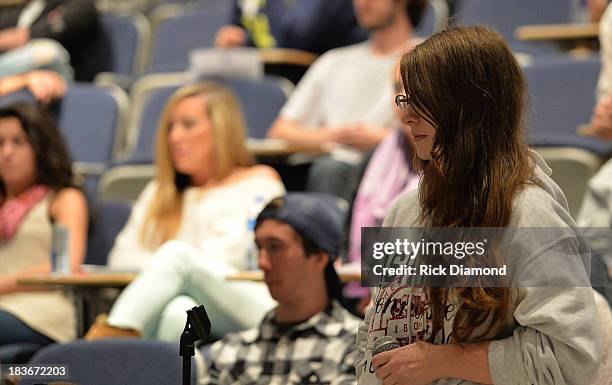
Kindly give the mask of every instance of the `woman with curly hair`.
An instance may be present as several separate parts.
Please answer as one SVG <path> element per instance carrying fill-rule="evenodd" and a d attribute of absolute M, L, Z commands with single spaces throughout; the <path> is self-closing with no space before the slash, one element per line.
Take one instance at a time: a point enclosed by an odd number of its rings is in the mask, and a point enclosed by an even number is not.
<path fill-rule="evenodd" d="M 75 337 L 75 311 L 72 300 L 60 290 L 33 291 L 18 284 L 17 279 L 34 273 L 50 271 L 53 225 L 60 225 L 68 229 L 70 241 L 68 247 L 72 270 L 77 271 L 85 256 L 88 213 L 85 195 L 74 185 L 70 158 L 65 144 L 54 121 L 42 110 L 27 103 L 17 103 L 0 109 L 0 345 L 23 342 L 29 342 L 43 345 L 56 341 L 63 342 Z"/>

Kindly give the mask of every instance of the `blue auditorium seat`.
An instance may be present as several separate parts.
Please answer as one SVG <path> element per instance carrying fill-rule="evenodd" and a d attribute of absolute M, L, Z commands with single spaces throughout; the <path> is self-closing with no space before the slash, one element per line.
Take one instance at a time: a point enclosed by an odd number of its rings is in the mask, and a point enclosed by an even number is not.
<path fill-rule="evenodd" d="M 77 173 L 84 175 L 86 179 L 86 190 L 95 195 L 95 183 L 97 179 L 113 159 L 117 137 L 120 131 L 122 116 L 127 105 L 122 104 L 126 101 L 119 97 L 120 90 L 113 88 L 99 87 L 83 83 L 70 85 L 64 98 L 58 101 L 57 107 L 58 124 L 67 142 L 71 156 L 76 165 Z"/>
<path fill-rule="evenodd" d="M 444 28 L 448 22 L 449 12 L 448 5 L 446 0 L 431 0 L 428 1 L 420 24 L 414 29 L 417 35 L 424 38 L 428 37 Z"/>
<path fill-rule="evenodd" d="M 150 28 L 146 19 L 142 14 L 126 15 L 119 15 L 105 14 L 101 16 L 102 27 L 109 39 L 112 53 L 112 72 L 116 74 L 131 76 L 135 75 L 139 72 L 141 63 L 138 62 L 143 59 L 144 51 L 150 39 Z"/>
<path fill-rule="evenodd" d="M 43 347 L 37 344 L 31 343 L 16 343 L 0 346 L 0 364 L 26 364 L 35 353 Z"/>
<path fill-rule="evenodd" d="M 82 83 L 70 85 L 64 98 L 58 102 L 58 123 L 67 141 L 73 160 L 81 162 L 99 163 L 108 164 L 112 158 L 116 131 L 120 123 L 120 106 L 112 92 L 108 89 Z"/>
<path fill-rule="evenodd" d="M 266 78 L 259 80 L 231 79 L 213 79 L 225 84 L 235 92 L 241 103 L 248 132 L 248 137 L 260 139 L 265 138 L 267 130 L 273 123 L 286 100 L 287 96 L 278 80 L 273 78 Z M 169 98 L 181 85 L 159 87 L 151 95 L 147 102 L 141 115 L 138 127 L 138 139 L 135 147 L 127 163 L 152 163 L 154 144 L 160 118 L 164 107 Z"/>
<path fill-rule="evenodd" d="M 152 48 L 152 58 L 149 64 L 149 72 L 181 71 L 188 69 L 188 54 L 194 49 L 214 46 L 214 38 L 218 29 L 227 23 L 230 18 L 230 7 L 225 7 L 216 9 L 207 9 L 168 18 L 162 21 L 157 27 L 154 33 Z"/>
<path fill-rule="evenodd" d="M 158 341 L 135 339 L 109 339 L 88 342 L 81 340 L 65 344 L 53 344 L 39 351 L 29 363 L 35 365 L 50 364 L 54 363 L 68 365 L 69 371 L 69 378 L 63 380 L 81 385 L 157 385 L 180 384 L 182 377 L 182 359 L 178 354 L 178 344 Z M 40 384 L 42 380 L 24 379 L 19 385 L 29 385 Z M 192 385 L 197 383 L 195 363 L 192 358 Z M 45 382 L 53 382 L 49 379 Z"/>
<path fill-rule="evenodd" d="M 456 15 L 453 21 L 454 25 L 484 24 L 500 32 L 508 41 L 513 50 L 530 54 L 547 53 L 555 51 L 555 47 L 545 43 L 538 44 L 519 41 L 513 36 L 516 28 L 523 25 L 538 24 L 567 23 L 572 20 L 572 0 L 463 0 L 458 3 Z"/>
<path fill-rule="evenodd" d="M 539 146 L 565 146 L 582 148 L 603 156 L 610 154 L 612 150 L 612 142 L 578 135 L 575 131 L 579 125 L 589 123 L 595 103 L 595 90 L 598 77 L 602 65 L 598 56 L 587 59 L 573 59 L 567 58 L 535 64 L 524 68 L 529 90 L 529 112 L 527 122 L 529 138 L 532 145 Z"/>
<path fill-rule="evenodd" d="M 100 201 L 95 203 L 91 209 L 91 220 L 87 245 L 86 264 L 101 265 L 106 265 L 108 256 L 114 244 L 116 237 L 123 228 L 129 217 L 131 212 L 131 205 L 126 202 L 106 202 Z"/>
<path fill-rule="evenodd" d="M 37 103 L 35 97 L 28 89 L 23 89 L 0 97 L 0 107 L 4 107 L 16 102 L 22 102 L 33 103 L 31 104 Z"/>

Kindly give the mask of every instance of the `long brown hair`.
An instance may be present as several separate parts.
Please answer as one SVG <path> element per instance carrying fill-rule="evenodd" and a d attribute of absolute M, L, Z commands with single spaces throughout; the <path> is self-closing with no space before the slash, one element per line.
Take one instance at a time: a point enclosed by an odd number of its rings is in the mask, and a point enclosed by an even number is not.
<path fill-rule="evenodd" d="M 69 187 L 76 187 L 72 170 L 72 161 L 65 141 L 55 121 L 46 110 L 25 102 L 16 102 L 10 105 L 0 108 L 0 119 L 9 118 L 14 118 L 18 120 L 23 131 L 26 135 L 35 155 L 36 167 L 36 178 L 35 183 L 44 185 L 56 191 Z M 4 183 L 0 178 L 0 196 L 6 194 Z"/>
<path fill-rule="evenodd" d="M 524 137 L 524 107 L 526 95 L 526 85 L 521 69 L 503 38 L 497 33 L 481 26 L 452 28 L 434 35 L 401 58 L 401 74 L 405 90 L 416 113 L 436 128 L 430 161 L 414 161 L 423 173 L 419 198 L 422 209 L 419 220 L 434 227 L 503 227 L 510 224 L 513 198 L 528 183 L 533 171 Z M 450 296 L 458 300 L 459 308 L 453 322 L 453 339 L 459 343 L 479 338 L 473 334 L 477 327 L 483 328 L 480 338 L 503 325 L 509 315 L 510 291 L 508 287 L 469 287 L 452 289 L 428 288 L 431 303 L 434 335 L 442 328 L 443 308 Z M 491 252 L 483 262 L 488 266 L 501 266 L 499 253 Z"/>
<path fill-rule="evenodd" d="M 253 159 L 246 147 L 246 130 L 242 112 L 238 100 L 228 88 L 214 82 L 208 81 L 185 86 L 176 91 L 171 97 L 163 111 L 159 126 L 156 142 L 156 153 L 155 160 L 157 171 L 156 181 L 158 186 L 154 197 L 146 215 L 145 225 L 141 231 L 141 241 L 148 247 L 152 249 L 166 241 L 172 239 L 179 230 L 182 218 L 183 194 L 184 190 L 192 185 L 190 177 L 177 171 L 172 162 L 168 141 L 168 135 L 171 123 L 172 114 L 177 104 L 185 98 L 196 96 L 203 96 L 202 103 L 210 120 L 213 133 L 215 161 L 213 163 L 217 169 L 215 175 L 220 179 L 227 177 L 238 167 L 245 167 L 253 164 Z"/>

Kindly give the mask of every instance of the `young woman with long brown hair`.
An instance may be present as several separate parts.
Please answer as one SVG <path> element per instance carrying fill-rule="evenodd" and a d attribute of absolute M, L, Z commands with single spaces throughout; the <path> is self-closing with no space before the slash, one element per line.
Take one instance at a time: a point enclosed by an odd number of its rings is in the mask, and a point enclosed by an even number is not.
<path fill-rule="evenodd" d="M 508 263 L 518 267 L 514 283 L 492 287 L 436 287 L 406 283 L 383 285 L 373 293 L 374 303 L 360 329 L 358 343 L 364 355 L 357 368 L 360 384 L 540 384 L 588 384 L 598 368 L 602 347 L 596 307 L 586 271 L 580 260 L 581 241 L 574 235 L 559 239 L 539 238 L 549 229 L 566 229 L 574 227 L 564 195 L 549 176 L 550 170 L 537 154 L 529 150 L 525 142 L 523 129 L 526 89 L 523 73 L 501 35 L 482 27 L 474 26 L 453 29 L 436 34 L 402 58 L 401 69 L 404 93 L 395 99 L 403 111 L 402 122 L 410 126 L 422 179 L 418 191 L 403 196 L 386 217 L 384 226 L 423 228 L 493 228 L 498 230 L 541 227 L 546 229 L 522 239 L 509 230 L 511 244 L 518 252 L 509 257 L 503 243 L 497 243 L 481 263 L 493 267 L 501 266 L 500 255 L 509 259 Z M 372 349 L 381 335 L 394 336 L 399 342 L 399 348 L 372 356 Z M 551 254 L 558 258 L 554 263 L 575 267 L 572 271 L 540 270 L 547 267 Z M 559 287 L 546 287 L 551 281 L 564 283 Z M 391 324 L 403 326 L 392 330 Z"/>
<path fill-rule="evenodd" d="M 75 337 L 76 323 L 76 314 L 72 298 L 60 290 L 33 290 L 18 284 L 19 279 L 36 273 L 49 272 L 51 268 L 53 227 L 59 225 L 69 230 L 68 250 L 72 271 L 78 271 L 85 256 L 87 237 L 88 211 L 85 196 L 73 181 L 72 164 L 67 147 L 56 124 L 46 111 L 28 103 L 19 102 L 0 108 L 0 345 L 28 342 L 43 345 L 56 341 L 65 342 Z"/>

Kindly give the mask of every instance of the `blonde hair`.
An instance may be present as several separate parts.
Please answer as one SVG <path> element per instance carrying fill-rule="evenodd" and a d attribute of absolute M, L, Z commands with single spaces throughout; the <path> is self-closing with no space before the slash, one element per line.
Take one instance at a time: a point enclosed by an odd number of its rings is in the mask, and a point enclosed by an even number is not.
<path fill-rule="evenodd" d="M 162 243 L 173 238 L 180 228 L 182 217 L 183 192 L 191 183 L 190 176 L 177 172 L 172 162 L 168 141 L 169 133 L 173 111 L 178 103 L 187 98 L 197 96 L 203 96 L 203 105 L 211 123 L 214 143 L 213 155 L 215 159 L 213 163 L 217 169 L 214 175 L 221 179 L 229 176 L 236 167 L 245 167 L 253 165 L 253 160 L 245 145 L 246 131 L 243 115 L 239 102 L 232 92 L 226 87 L 214 82 L 208 81 L 182 87 L 172 95 L 163 111 L 157 134 L 155 160 L 157 171 L 156 181 L 157 187 L 152 203 L 145 216 L 145 224 L 141 230 L 141 242 L 147 247 L 153 249 Z"/>

